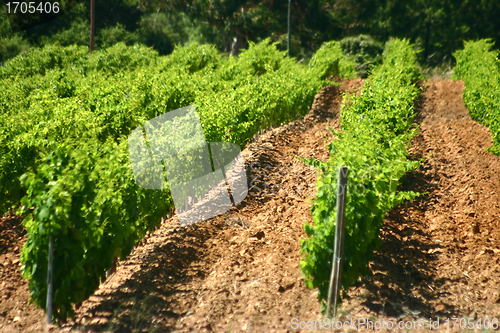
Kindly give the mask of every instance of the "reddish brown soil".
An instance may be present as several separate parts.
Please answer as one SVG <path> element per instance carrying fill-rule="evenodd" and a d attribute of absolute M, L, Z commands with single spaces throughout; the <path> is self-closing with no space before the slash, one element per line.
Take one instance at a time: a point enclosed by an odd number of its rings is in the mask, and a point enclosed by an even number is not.
<path fill-rule="evenodd" d="M 209 221 L 181 228 L 174 217 L 166 220 L 159 229 L 118 266 L 117 270 L 77 312 L 76 319 L 64 325 L 59 331 L 168 332 L 291 332 L 291 319 L 312 320 L 321 318 L 316 291 L 307 289 L 300 273 L 300 239 L 305 237 L 302 224 L 311 220 L 310 199 L 314 197 L 316 174 L 293 156 L 310 157 L 326 160 L 328 156 L 325 144 L 333 138 L 326 125 L 338 127 L 338 112 L 341 99 L 339 92 L 361 87 L 362 80 L 344 81 L 342 87 L 325 87 L 318 96 L 311 112 L 305 119 L 267 132 L 253 141 L 243 152 L 252 188 L 247 198 L 239 207 Z M 469 119 L 461 98 L 462 82 L 429 81 L 419 107 L 422 134 L 416 137 L 410 151 L 414 159 L 427 158 L 420 169 L 407 175 L 403 188 L 428 193 L 414 202 L 398 207 L 389 214 L 381 232 L 382 244 L 371 264 L 374 275 L 364 278 L 347 292 L 348 297 L 339 309 L 339 318 L 346 319 L 363 317 L 383 319 L 438 318 L 469 316 L 499 318 L 500 312 L 500 270 L 497 264 L 500 257 L 500 158 L 489 153 L 483 148 L 491 145 L 488 130 Z M 1 298 L 0 306 L 0 331 L 41 330 L 44 314 L 28 304 Z M 8 270 L 1 273 L 7 287 L 16 286 L 16 299 L 26 302 L 28 295 L 27 284 L 20 279 L 17 266 L 7 264 Z M 22 231 L 1 256 L 9 255 L 15 260 L 19 254 L 13 248 L 23 243 Z M 21 319 L 13 323 L 17 306 L 22 308 Z"/>
<path fill-rule="evenodd" d="M 24 229 L 21 224 L 19 217 L 13 215 L 9 215 L 0 219 L 0 321 L 0 332 L 38 332 L 43 330 L 43 320 L 44 312 L 28 302 L 30 295 L 27 280 L 22 280 L 19 261 L 20 251 L 27 238 Z"/>

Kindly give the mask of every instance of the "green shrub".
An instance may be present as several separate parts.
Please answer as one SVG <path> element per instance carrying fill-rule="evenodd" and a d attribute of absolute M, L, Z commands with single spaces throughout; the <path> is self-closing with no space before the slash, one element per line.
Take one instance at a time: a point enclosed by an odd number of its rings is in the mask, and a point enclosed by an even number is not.
<path fill-rule="evenodd" d="M 221 56 L 214 46 L 194 43 L 186 47 L 176 47 L 173 53 L 168 56 L 165 62 L 165 68 L 175 67 L 187 71 L 188 74 L 192 74 L 203 69 L 208 66 L 214 68 L 218 66 L 221 61 Z"/>
<path fill-rule="evenodd" d="M 355 63 L 350 59 L 344 56 L 339 42 L 335 41 L 331 41 L 323 44 L 318 51 L 314 54 L 309 63 L 310 69 L 315 72 L 323 79 L 325 79 L 332 75 L 335 76 L 340 76 L 349 78 L 353 78 L 355 75 Z"/>
<path fill-rule="evenodd" d="M 352 58 L 356 63 L 356 70 L 361 78 L 365 78 L 367 77 L 371 68 L 382 63 L 384 47 L 383 47 L 382 43 L 376 41 L 371 37 L 367 35 L 360 35 L 353 37 L 345 37 L 340 41 L 340 45 L 344 54 Z"/>
<path fill-rule="evenodd" d="M 19 35 L 13 35 L 9 37 L 0 37 L 0 62 L 4 62 L 13 57 L 23 52 L 26 52 L 29 48 L 30 44 Z"/>
<path fill-rule="evenodd" d="M 278 43 L 271 44 L 271 39 L 268 38 L 257 44 L 250 42 L 248 49 L 242 51 L 238 58 L 238 70 L 247 75 L 253 76 L 266 74 L 264 73 L 278 70 L 285 60 L 286 55 L 286 51 L 279 51 L 276 47 Z"/>

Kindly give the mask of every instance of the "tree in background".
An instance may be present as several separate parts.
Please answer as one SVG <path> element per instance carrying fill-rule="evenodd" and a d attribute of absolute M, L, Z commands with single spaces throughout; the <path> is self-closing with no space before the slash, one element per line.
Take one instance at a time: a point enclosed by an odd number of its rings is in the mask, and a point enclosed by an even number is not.
<path fill-rule="evenodd" d="M 204 24 L 211 26 L 219 36 L 218 49 L 228 52 L 231 50 L 235 37 L 240 47 L 246 45 L 248 41 L 257 42 L 271 36 L 272 41 L 278 41 L 280 49 L 286 49 L 287 18 L 288 0 L 255 0 L 251 1 L 237 0 L 153 0 L 143 4 L 149 11 L 160 9 L 168 13 L 183 12 L 200 25 Z M 322 41 L 341 38 L 341 30 L 332 21 L 328 11 L 331 7 L 327 0 L 312 0 L 310 1 L 292 1 L 292 56 L 303 54 L 310 54 L 321 45 Z"/>
<path fill-rule="evenodd" d="M 309 1 L 292 1 L 292 56 L 306 56 L 318 48 L 324 41 L 365 34 L 385 43 L 390 37 L 408 38 L 420 48 L 420 61 L 433 66 L 452 59 L 451 53 L 462 46 L 462 40 L 489 37 L 496 39 L 500 36 L 500 2 L 495 0 L 474 1 L 470 0 L 313 0 Z M 229 52 L 234 37 L 245 42 L 250 40 L 256 42 L 270 36 L 273 41 L 280 41 L 280 49 L 286 49 L 286 19 L 288 0 L 150 0 L 144 6 L 150 9 L 161 8 L 167 12 L 183 12 L 199 24 L 211 25 L 220 35 L 222 40 L 218 40 L 217 47 Z"/>
<path fill-rule="evenodd" d="M 325 41 L 357 36 L 361 34 L 368 35 L 383 43 L 391 37 L 408 38 L 420 48 L 420 62 L 427 66 L 435 66 L 453 59 L 450 54 L 461 47 L 463 40 L 483 38 L 500 39 L 500 1 L 496 0 L 333 0 L 316 0 L 304 1 L 292 0 L 291 41 L 291 55 L 300 58 L 307 58 Z M 96 0 L 96 48 L 108 47 L 121 40 L 128 44 L 141 43 L 153 47 L 162 54 L 169 54 L 177 44 L 185 45 L 194 42 L 215 44 L 220 51 L 230 52 L 236 37 L 235 50 L 247 45 L 249 41 L 258 42 L 268 37 L 284 51 L 287 46 L 287 0 L 124 0 L 104 1 Z M 83 0 L 71 12 L 55 20 L 22 33 L 10 34 L 5 19 L 5 8 L 0 9 L 0 60 L 4 61 L 30 46 L 41 46 L 52 43 L 89 45 L 90 1 Z"/>
<path fill-rule="evenodd" d="M 154 47 L 161 54 L 168 54 L 173 51 L 174 45 L 192 42 L 212 43 L 217 42 L 209 37 L 213 34 L 211 28 L 205 25 L 195 25 L 192 19 L 182 12 L 149 12 L 145 11 L 139 0 L 130 0 L 106 1 L 96 0 L 96 33 L 95 37 L 96 49 L 108 47 L 120 42 L 124 42 L 128 45 L 139 43 Z M 59 44 L 64 46 L 76 44 L 88 46 L 90 42 L 90 1 L 85 0 L 80 2 L 67 14 L 56 19 L 28 30 L 12 34 L 4 5 L 0 9 L 0 61 L 4 61 L 31 47 L 40 47 L 50 44 Z"/>
<path fill-rule="evenodd" d="M 498 40 L 500 36 L 500 2 L 495 0 L 484 0 L 480 1 L 468 0 L 409 0 L 405 1 L 393 0 L 332 0 L 331 3 L 334 9 L 331 13 L 334 20 L 339 23 L 343 31 L 342 36 L 362 34 L 368 34 L 380 41 L 385 42 L 391 37 L 408 38 L 421 49 L 420 62 L 433 66 L 452 60 L 451 53 L 463 46 L 463 40 L 483 38 L 491 38 Z"/>

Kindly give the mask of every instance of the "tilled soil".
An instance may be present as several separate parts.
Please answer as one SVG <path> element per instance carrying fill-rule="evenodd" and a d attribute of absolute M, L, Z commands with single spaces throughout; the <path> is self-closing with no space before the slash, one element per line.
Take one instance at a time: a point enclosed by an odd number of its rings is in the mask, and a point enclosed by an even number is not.
<path fill-rule="evenodd" d="M 327 160 L 328 154 L 325 146 L 333 137 L 327 126 L 338 128 L 338 116 L 342 91 L 352 91 L 361 88 L 362 80 L 345 80 L 340 87 L 326 87 L 318 94 L 310 114 L 304 119 L 266 132 L 249 144 L 243 152 L 251 188 L 248 197 L 238 207 L 218 217 L 186 227 L 180 227 L 175 217 L 170 218 L 125 260 L 120 262 L 116 272 L 77 311 L 77 317 L 57 330 L 131 332 L 292 332 L 291 320 L 307 321 L 321 319 L 316 291 L 307 289 L 300 273 L 300 239 L 305 237 L 302 225 L 311 220 L 310 205 L 315 193 L 316 173 L 294 156 Z M 339 319 L 369 318 L 379 320 L 433 320 L 468 316 L 477 318 L 500 318 L 500 270 L 497 264 L 500 257 L 500 204 L 500 157 L 488 153 L 484 147 L 491 147 L 490 134 L 485 128 L 470 119 L 461 99 L 463 83 L 448 81 L 428 81 L 418 108 L 422 134 L 415 137 L 410 152 L 413 159 L 426 158 L 421 168 L 407 175 L 402 188 L 427 193 L 415 201 L 395 208 L 386 218 L 381 232 L 382 244 L 371 264 L 374 275 L 361 279 L 358 285 L 351 288 L 338 311 Z M 3 286 L 0 301 L 0 331 L 40 331 L 43 326 L 43 312 L 26 303 L 29 295 L 26 281 L 22 281 L 15 262 L 25 237 L 17 219 L 11 217 L 1 221 L 2 234 L 0 259 Z M 19 233 L 6 237 L 4 230 L 11 229 Z M 4 227 L 11 219 L 16 221 L 9 229 Z M 14 291 L 6 297 L 6 290 Z M 8 255 L 10 262 L 3 263 Z"/>
<path fill-rule="evenodd" d="M 20 270 L 19 257 L 22 246 L 27 239 L 26 233 L 22 225 L 19 217 L 14 215 L 8 215 L 0 219 L 0 323 L 0 332 L 38 332 L 43 331 L 44 311 L 36 308 L 33 304 L 28 303 L 30 295 L 27 280 L 22 279 Z"/>

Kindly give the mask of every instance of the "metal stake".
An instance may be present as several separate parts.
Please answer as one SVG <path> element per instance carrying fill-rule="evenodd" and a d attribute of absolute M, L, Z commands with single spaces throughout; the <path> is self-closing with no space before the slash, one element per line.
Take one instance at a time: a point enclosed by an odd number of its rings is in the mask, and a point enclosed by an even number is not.
<path fill-rule="evenodd" d="M 95 0 L 91 0 L 91 16 L 90 42 L 90 53 L 92 53 L 94 49 L 94 44 L 95 26 Z"/>
<path fill-rule="evenodd" d="M 52 323 L 52 315 L 53 293 L 53 240 L 53 235 L 50 235 L 49 246 L 49 255 L 48 278 L 47 300 L 46 304 L 47 320 L 48 325 Z"/>
<path fill-rule="evenodd" d="M 332 261 L 332 266 L 327 303 L 327 316 L 330 316 L 331 303 L 333 297 L 333 316 L 330 318 L 334 319 L 336 315 L 336 311 L 340 285 L 342 267 L 343 251 L 344 246 L 345 224 L 346 197 L 348 169 L 347 167 L 341 166 L 339 169 L 337 197 L 337 214 L 335 232 L 335 237 Z"/>
<path fill-rule="evenodd" d="M 290 33 L 291 15 L 291 0 L 288 0 L 288 29 L 287 46 L 287 56 L 290 57 L 290 37 L 291 33 Z"/>

